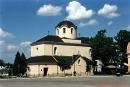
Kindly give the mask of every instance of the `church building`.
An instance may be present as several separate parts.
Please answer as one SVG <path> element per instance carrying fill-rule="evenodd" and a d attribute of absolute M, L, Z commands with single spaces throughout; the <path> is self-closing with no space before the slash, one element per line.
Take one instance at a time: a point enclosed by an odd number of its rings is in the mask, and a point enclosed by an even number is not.
<path fill-rule="evenodd" d="M 128 64 L 128 72 L 130 72 L 130 43 L 129 41 L 127 48 L 127 52 Z"/>
<path fill-rule="evenodd" d="M 28 66 L 27 75 L 31 77 L 32 76 L 59 76 L 63 73 L 62 72 L 61 68 L 57 65 L 58 63 L 57 59 L 60 57 L 62 57 L 66 59 L 67 61 L 71 62 L 71 68 L 67 70 L 65 70 L 65 74 L 68 75 L 74 75 L 74 71 L 78 77 L 78 75 L 85 75 L 89 73 L 92 74 L 92 67 L 90 63 L 92 61 L 90 49 L 91 49 L 90 45 L 82 42 L 82 40 L 78 39 L 77 34 L 77 26 L 75 26 L 72 22 L 68 21 L 62 21 L 55 27 L 56 35 L 48 35 L 36 41 L 31 44 L 31 56 L 28 60 Z"/>

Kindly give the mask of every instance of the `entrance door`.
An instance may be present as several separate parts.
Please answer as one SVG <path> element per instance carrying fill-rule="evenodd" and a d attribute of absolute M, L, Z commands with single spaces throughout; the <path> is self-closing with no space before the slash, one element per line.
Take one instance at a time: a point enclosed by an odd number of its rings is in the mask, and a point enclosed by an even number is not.
<path fill-rule="evenodd" d="M 48 68 L 46 67 L 45 69 L 44 67 L 43 76 L 47 76 Z"/>

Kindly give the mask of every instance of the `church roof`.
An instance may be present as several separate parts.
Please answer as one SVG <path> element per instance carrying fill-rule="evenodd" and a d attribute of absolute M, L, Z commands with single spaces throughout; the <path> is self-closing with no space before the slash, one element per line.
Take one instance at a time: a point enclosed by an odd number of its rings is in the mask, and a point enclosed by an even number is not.
<path fill-rule="evenodd" d="M 62 25 L 67 25 L 69 27 L 74 27 L 76 30 L 77 26 L 76 26 L 70 21 L 64 20 L 66 21 L 63 21 L 58 24 L 57 24 L 56 28 L 59 27 L 64 26 Z"/>
<path fill-rule="evenodd" d="M 29 64 L 49 64 L 53 65 L 57 64 L 57 62 L 58 58 L 62 57 L 66 59 L 67 61 L 71 62 L 72 65 L 80 56 L 81 55 L 73 55 L 73 57 L 71 56 L 50 56 L 44 55 L 46 56 L 40 56 L 32 57 L 27 60 Z"/>
<path fill-rule="evenodd" d="M 63 45 L 68 45 L 72 46 L 70 45 L 75 46 L 86 46 L 84 47 L 88 46 L 87 47 L 91 45 L 84 43 L 80 44 L 72 43 L 66 43 L 62 40 L 63 39 L 58 36 L 50 35 L 48 35 L 36 41 L 31 44 L 33 47 L 33 45 L 46 44 L 50 44 Z"/>
<path fill-rule="evenodd" d="M 27 58 L 28 63 L 37 63 L 35 64 L 40 63 L 47 63 L 56 64 L 56 63 L 55 59 L 51 56 L 35 56 L 37 57 L 32 57 L 28 59 Z"/>
<path fill-rule="evenodd" d="M 52 35 L 48 35 L 44 37 L 36 41 L 36 42 L 47 41 L 48 41 L 61 42 L 63 42 L 61 38 L 58 36 Z"/>
<path fill-rule="evenodd" d="M 50 35 L 48 35 L 44 37 L 32 43 L 32 44 L 44 42 L 63 42 L 63 40 L 58 36 Z"/>

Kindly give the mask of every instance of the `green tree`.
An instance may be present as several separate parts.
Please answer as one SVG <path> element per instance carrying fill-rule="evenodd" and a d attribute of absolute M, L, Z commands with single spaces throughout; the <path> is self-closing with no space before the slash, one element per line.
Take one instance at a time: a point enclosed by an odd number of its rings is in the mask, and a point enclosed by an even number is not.
<path fill-rule="evenodd" d="M 95 37 L 91 38 L 91 43 L 90 41 L 91 47 L 91 54 L 93 61 L 97 60 L 101 60 L 104 66 L 106 66 L 109 62 L 110 60 L 114 60 L 115 54 L 116 54 L 115 50 L 114 46 L 115 48 L 115 45 L 113 41 L 113 38 L 111 37 L 107 37 L 106 34 L 107 31 L 105 30 L 101 30 L 99 31 L 98 31 Z"/>
<path fill-rule="evenodd" d="M 27 61 L 25 56 L 24 53 L 22 53 L 21 58 L 21 68 L 20 73 L 21 71 L 22 75 L 24 75 L 27 69 Z"/>
<path fill-rule="evenodd" d="M 14 62 L 13 66 L 14 64 L 13 69 L 13 73 L 15 76 L 19 76 L 20 70 L 20 59 L 21 59 L 19 51 L 16 53 L 15 59 Z"/>
<path fill-rule="evenodd" d="M 0 66 L 4 66 L 5 64 L 5 63 L 1 58 L 0 60 Z"/>
<path fill-rule="evenodd" d="M 82 42 L 83 43 L 90 44 L 90 38 L 88 37 L 79 37 L 78 40 L 79 38 Z"/>
<path fill-rule="evenodd" d="M 68 61 L 68 60 L 61 56 L 62 57 L 57 58 L 58 64 L 58 65 L 62 71 L 62 72 L 66 70 L 71 68 L 71 62 Z M 64 73 L 65 75 L 65 72 Z"/>
<path fill-rule="evenodd" d="M 17 76 L 23 76 L 25 74 L 27 65 L 27 63 L 24 53 L 23 55 L 23 52 L 21 56 L 19 52 L 17 52 L 14 62 L 13 70 L 13 74 Z"/>
<path fill-rule="evenodd" d="M 114 38 L 115 38 L 117 48 L 118 54 L 118 59 L 119 61 L 118 62 L 122 65 L 124 64 L 122 63 L 127 63 L 128 61 L 126 51 L 127 53 L 127 46 L 129 41 L 130 43 L 130 32 L 126 30 L 120 30 Z M 126 66 L 126 68 L 127 68 L 127 67 Z"/>

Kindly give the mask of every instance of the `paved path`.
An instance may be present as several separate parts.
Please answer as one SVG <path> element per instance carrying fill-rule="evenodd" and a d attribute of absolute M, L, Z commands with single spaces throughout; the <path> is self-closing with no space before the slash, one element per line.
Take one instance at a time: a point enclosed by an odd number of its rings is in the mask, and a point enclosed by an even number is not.
<path fill-rule="evenodd" d="M 68 77 L 62 78 L 38 78 L 24 79 L 18 78 L 20 79 L 0 79 L 0 87 L 130 87 L 130 76 L 117 77 L 113 76 L 115 77 L 111 76 L 110 77 L 106 76 L 98 76 L 94 77 L 94 76 L 92 77 L 70 77 L 66 78 Z"/>

